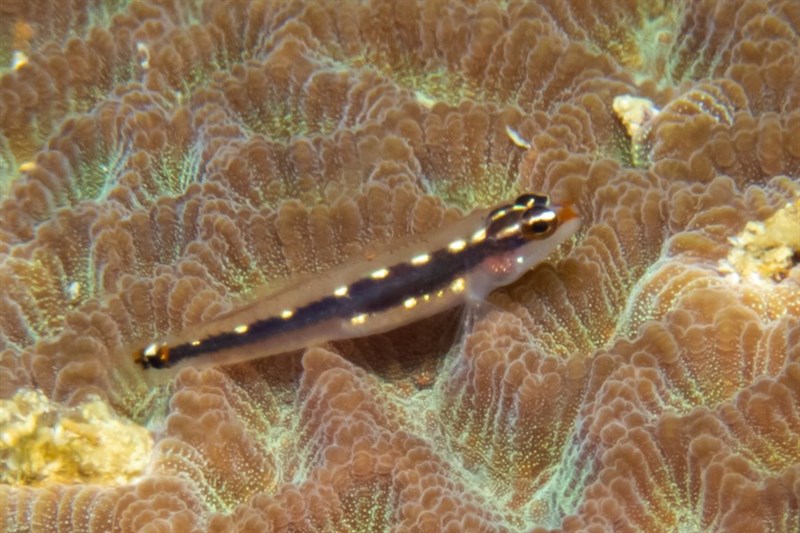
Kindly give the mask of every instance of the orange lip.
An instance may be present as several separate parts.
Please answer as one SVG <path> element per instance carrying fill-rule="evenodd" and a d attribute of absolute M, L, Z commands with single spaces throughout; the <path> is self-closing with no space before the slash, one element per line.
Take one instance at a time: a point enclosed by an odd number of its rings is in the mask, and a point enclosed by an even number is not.
<path fill-rule="evenodd" d="M 581 217 L 573 208 L 573 204 L 567 204 L 562 206 L 558 213 L 559 222 L 564 222 Z"/>

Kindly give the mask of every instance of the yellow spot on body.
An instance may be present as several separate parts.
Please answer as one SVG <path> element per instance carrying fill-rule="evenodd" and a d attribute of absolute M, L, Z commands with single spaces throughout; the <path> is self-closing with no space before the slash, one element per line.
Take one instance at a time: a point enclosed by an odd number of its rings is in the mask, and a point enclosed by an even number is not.
<path fill-rule="evenodd" d="M 19 170 L 22 172 L 30 171 L 35 169 L 36 167 L 37 169 L 37 164 L 32 161 L 28 161 L 23 163 L 19 166 Z"/>
<path fill-rule="evenodd" d="M 148 357 L 152 357 L 156 355 L 158 347 L 156 343 L 152 343 L 146 347 L 144 351 L 144 355 Z"/>
<path fill-rule="evenodd" d="M 367 318 L 367 314 L 360 314 L 351 318 L 351 323 L 354 325 L 361 325 L 365 323 Z"/>
<path fill-rule="evenodd" d="M 238 334 L 242 334 L 246 333 L 249 329 L 249 326 L 245 324 L 241 324 L 243 325 L 239 325 L 234 328 L 234 332 Z"/>
<path fill-rule="evenodd" d="M 407 298 L 403 303 L 403 304 L 406 309 L 410 309 L 416 306 L 417 302 L 416 298 Z"/>
<path fill-rule="evenodd" d="M 444 291 L 442 290 L 438 290 L 436 294 L 437 297 L 440 298 L 444 296 Z"/>
<path fill-rule="evenodd" d="M 460 293 L 464 291 L 466 287 L 465 279 L 462 277 L 453 281 L 450 286 L 451 290 L 456 293 Z"/>
<path fill-rule="evenodd" d="M 487 234 L 486 229 L 480 229 L 472 235 L 471 240 L 472 243 L 477 243 L 481 242 L 486 239 Z"/>
<path fill-rule="evenodd" d="M 423 299 L 423 300 L 427 302 L 430 301 L 431 297 L 431 295 L 430 294 L 426 294 L 422 297 Z"/>
<path fill-rule="evenodd" d="M 334 290 L 334 295 L 337 297 L 343 297 L 347 295 L 348 293 L 348 287 L 346 286 L 341 286 Z"/>
<path fill-rule="evenodd" d="M 287 319 L 291 318 L 294 314 L 293 310 L 288 309 L 286 309 L 282 311 L 280 315 L 282 319 Z"/>
<path fill-rule="evenodd" d="M 389 272 L 387 268 L 383 268 L 373 272 L 370 276 L 374 279 L 382 279 L 388 276 Z"/>
<path fill-rule="evenodd" d="M 411 263 L 416 266 L 423 265 L 429 262 L 430 258 L 430 254 L 424 253 L 414 257 L 411 259 Z"/>
<path fill-rule="evenodd" d="M 448 246 L 448 250 L 451 252 L 456 253 L 462 251 L 466 246 L 466 241 L 462 239 L 460 239 L 450 243 Z"/>
<path fill-rule="evenodd" d="M 193 346 L 197 346 L 201 344 L 201 341 L 199 340 L 195 340 L 191 342 L 192 347 Z"/>

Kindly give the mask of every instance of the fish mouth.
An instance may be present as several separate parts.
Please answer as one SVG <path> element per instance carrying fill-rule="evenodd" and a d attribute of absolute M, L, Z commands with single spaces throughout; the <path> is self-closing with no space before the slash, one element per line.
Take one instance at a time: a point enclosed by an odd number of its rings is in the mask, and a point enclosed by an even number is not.
<path fill-rule="evenodd" d="M 564 223 L 570 220 L 581 218 L 579 214 L 574 208 L 574 204 L 569 203 L 562 206 L 558 211 L 557 217 L 560 223 Z"/>

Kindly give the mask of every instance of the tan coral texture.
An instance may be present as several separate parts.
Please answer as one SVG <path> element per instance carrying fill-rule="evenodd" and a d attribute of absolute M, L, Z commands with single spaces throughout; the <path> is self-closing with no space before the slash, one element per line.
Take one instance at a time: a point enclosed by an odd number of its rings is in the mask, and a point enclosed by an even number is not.
<path fill-rule="evenodd" d="M 509 0 L 7 0 L 0 2 L 0 389 L 1 421 L 0 531 L 533 532 L 799 532 L 800 523 L 800 3 L 796 0 Z M 576 236 L 519 281 L 492 294 L 486 304 L 428 319 L 385 334 L 339 342 L 227 367 L 187 368 L 166 382 L 152 383 L 133 362 L 130 348 L 205 321 L 255 294 L 375 253 L 405 238 L 454 223 L 464 212 L 508 200 L 523 191 L 539 191 L 575 205 L 583 221 Z M 149 433 L 135 453 L 143 469 L 110 462 L 101 477 L 75 467 L 47 476 L 82 445 L 61 446 L 68 430 L 54 413 L 73 413 L 92 403 L 116 423 Z M 34 464 L 15 445 L 24 433 L 53 444 Z M 125 441 L 123 434 L 106 440 L 91 418 L 80 418 L 80 432 L 92 446 Z M 44 411 L 19 407 L 24 396 L 50 406 Z"/>

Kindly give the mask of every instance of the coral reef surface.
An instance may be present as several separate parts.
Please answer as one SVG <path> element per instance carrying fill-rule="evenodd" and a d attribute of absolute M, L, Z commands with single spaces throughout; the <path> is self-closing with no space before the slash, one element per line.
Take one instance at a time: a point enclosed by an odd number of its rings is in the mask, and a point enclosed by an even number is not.
<path fill-rule="evenodd" d="M 7 0 L 0 3 L 0 411 L 0 531 L 281 531 L 304 532 L 731 531 L 796 533 L 800 528 L 800 7 L 798 0 L 552 0 L 492 2 L 445 0 Z M 512 198 L 521 191 L 541 191 L 574 205 L 583 217 L 579 234 L 521 280 L 493 294 L 482 309 L 434 317 L 396 331 L 228 367 L 184 370 L 169 383 L 153 386 L 131 360 L 130 347 L 211 318 L 266 287 L 317 273 L 454 221 L 464 211 Z"/>

